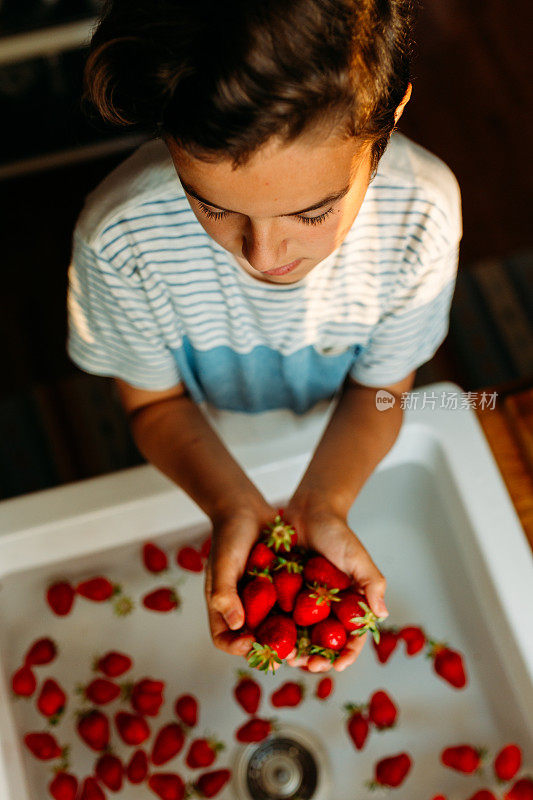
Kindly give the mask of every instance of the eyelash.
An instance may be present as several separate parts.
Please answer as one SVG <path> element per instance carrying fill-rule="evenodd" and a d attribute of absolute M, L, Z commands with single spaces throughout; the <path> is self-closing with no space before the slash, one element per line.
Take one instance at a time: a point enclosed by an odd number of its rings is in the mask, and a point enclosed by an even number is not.
<path fill-rule="evenodd" d="M 311 225 L 317 225 L 322 223 L 333 211 L 333 206 L 326 211 L 315 217 L 306 217 L 299 215 L 294 215 L 298 220 L 304 224 Z M 220 220 L 227 216 L 229 212 L 221 211 L 216 212 L 200 202 L 199 203 L 200 208 L 207 218 L 215 220 Z"/>

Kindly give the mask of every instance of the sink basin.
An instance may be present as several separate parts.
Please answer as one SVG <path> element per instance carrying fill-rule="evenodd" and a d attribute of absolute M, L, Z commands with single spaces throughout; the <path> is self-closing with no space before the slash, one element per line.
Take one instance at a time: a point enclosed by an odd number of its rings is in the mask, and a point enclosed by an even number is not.
<path fill-rule="evenodd" d="M 264 691 L 259 716 L 277 719 L 278 730 L 265 745 L 238 745 L 233 732 L 248 719 L 231 695 L 237 673 L 246 663 L 214 649 L 209 638 L 203 599 L 202 576 L 184 572 L 175 564 L 165 577 L 151 575 L 142 568 L 139 545 L 150 539 L 173 554 L 181 543 L 199 543 L 209 532 L 208 521 L 187 496 L 148 466 L 0 503 L 0 796 L 6 800 L 43 800 L 52 775 L 50 766 L 33 758 L 21 741 L 26 732 L 47 729 L 33 699 L 14 698 L 10 690 L 10 676 L 20 666 L 28 646 L 39 637 L 51 636 L 60 650 L 55 662 L 35 669 L 39 681 L 52 676 L 68 691 L 67 710 L 53 732 L 61 744 L 72 744 L 71 769 L 79 776 L 90 775 L 97 756 L 75 737 L 75 710 L 82 705 L 74 691 L 77 684 L 90 682 L 93 657 L 114 648 L 131 654 L 135 663 L 127 679 L 156 678 L 166 681 L 165 701 L 158 719 L 148 719 L 153 731 L 174 718 L 173 703 L 178 694 L 194 693 L 200 701 L 198 736 L 208 731 L 227 744 L 214 765 L 233 769 L 233 781 L 217 796 L 223 800 L 246 800 L 267 797 L 319 800 L 365 800 L 376 795 L 366 787 L 377 760 L 406 750 L 414 765 L 395 797 L 407 800 L 428 800 L 439 791 L 452 800 L 470 797 L 478 788 L 495 786 L 490 759 L 505 743 L 516 741 L 525 753 L 522 774 L 533 768 L 533 558 L 528 544 L 472 410 L 428 407 L 406 411 L 404 426 L 395 445 L 366 484 L 350 512 L 349 521 L 388 580 L 387 603 L 392 625 L 419 624 L 434 637 L 464 654 L 469 684 L 459 691 L 437 676 L 423 654 L 408 658 L 400 646 L 386 664 L 380 664 L 369 641 L 355 665 L 334 677 L 336 690 L 326 702 L 315 699 L 314 690 L 320 677 L 284 666 L 274 676 L 254 673 Z M 281 411 L 256 416 L 213 413 L 213 424 L 271 502 L 281 507 L 297 484 L 331 409 L 323 404 L 302 419 Z M 43 597 L 49 582 L 64 578 L 75 582 L 104 573 L 137 602 L 133 613 L 123 618 L 114 615 L 108 603 L 96 604 L 77 597 L 72 613 L 63 619 L 50 613 Z M 366 703 L 375 689 L 385 689 L 399 706 L 398 724 L 391 730 L 371 733 L 363 750 L 356 751 L 346 733 L 344 703 Z M 489 748 L 489 763 L 482 775 L 464 776 L 440 765 L 439 754 L 445 746 L 464 743 Z M 139 599 L 154 587 L 175 584 L 183 600 L 181 610 L 159 615 L 144 608 Z M 297 709 L 273 709 L 268 696 L 287 679 L 303 681 L 308 693 Z M 129 785 L 111 796 L 136 800 L 154 795 L 145 788 Z M 180 755 L 157 771 L 178 771 L 187 781 L 195 778 Z M 437 395 L 462 391 L 447 382 L 418 390 Z M 264 778 L 275 794 L 262 795 L 251 777 L 254 770 Z M 133 750 L 116 741 L 116 752 L 126 760 Z"/>

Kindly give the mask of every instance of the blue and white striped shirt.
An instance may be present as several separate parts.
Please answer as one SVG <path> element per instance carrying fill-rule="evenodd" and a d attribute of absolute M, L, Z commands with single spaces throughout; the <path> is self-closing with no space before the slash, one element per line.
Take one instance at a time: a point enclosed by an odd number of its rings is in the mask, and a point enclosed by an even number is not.
<path fill-rule="evenodd" d="M 398 133 L 394 133 L 358 215 L 341 245 L 297 284 L 274 284 L 256 280 L 207 234 L 192 212 L 163 141 L 147 142 L 116 169 L 88 197 L 74 234 L 69 293 L 69 355 L 82 369 L 95 374 L 117 377 L 135 386 L 150 390 L 165 390 L 183 381 L 195 402 L 210 401 L 215 407 L 252 412 L 285 407 L 301 414 L 320 400 L 332 397 L 348 375 L 367 386 L 384 386 L 397 382 L 430 358 L 446 336 L 462 229 L 459 190 L 453 174 L 439 159 Z"/>

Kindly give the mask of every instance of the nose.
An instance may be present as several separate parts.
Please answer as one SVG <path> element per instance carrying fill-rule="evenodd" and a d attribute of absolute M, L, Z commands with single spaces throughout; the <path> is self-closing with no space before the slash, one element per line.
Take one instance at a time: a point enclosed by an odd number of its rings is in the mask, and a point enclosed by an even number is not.
<path fill-rule="evenodd" d="M 242 236 L 242 242 L 241 251 L 243 256 L 254 269 L 261 272 L 268 271 L 283 265 L 289 261 L 286 257 L 287 247 L 278 223 L 274 220 L 251 221 L 249 218 Z"/>

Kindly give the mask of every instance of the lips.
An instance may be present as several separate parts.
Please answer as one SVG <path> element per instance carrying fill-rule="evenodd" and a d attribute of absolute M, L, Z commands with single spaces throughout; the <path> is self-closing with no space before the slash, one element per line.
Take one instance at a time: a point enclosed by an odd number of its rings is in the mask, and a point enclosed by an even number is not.
<path fill-rule="evenodd" d="M 278 276 L 286 274 L 293 270 L 301 263 L 302 259 L 298 259 L 294 261 L 282 266 L 272 270 L 264 271 L 263 275 L 264 274 L 274 276 Z"/>

